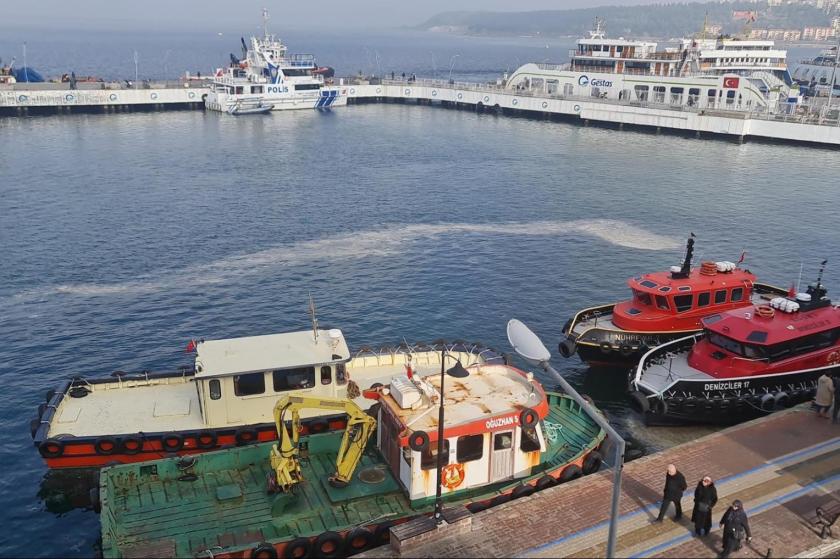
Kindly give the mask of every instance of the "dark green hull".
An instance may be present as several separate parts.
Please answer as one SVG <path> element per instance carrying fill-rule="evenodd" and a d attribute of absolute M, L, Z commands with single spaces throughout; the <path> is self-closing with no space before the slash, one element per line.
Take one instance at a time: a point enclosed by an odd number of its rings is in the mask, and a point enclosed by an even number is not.
<path fill-rule="evenodd" d="M 209 550 L 214 557 L 248 557 L 262 542 L 270 545 L 282 556 L 296 556 L 295 551 L 307 551 L 313 556 L 324 555 L 324 550 L 336 547 L 336 556 L 350 554 L 387 542 L 389 526 L 432 512 L 434 499 L 410 501 L 373 444 L 368 448 L 348 488 L 335 489 L 326 482 L 333 470 L 341 433 L 326 433 L 307 437 L 309 458 L 302 463 L 304 480 L 289 500 L 265 492 L 272 443 L 239 447 L 202 454 L 189 468 L 178 458 L 106 467 L 101 473 L 102 529 L 103 557 L 154 556 L 193 556 Z M 547 421 L 563 428 L 544 429 L 548 446 L 541 463 L 532 468 L 529 476 L 448 494 L 448 506 L 465 505 L 475 511 L 558 483 L 578 476 L 581 469 L 594 470 L 601 462 L 595 450 L 604 439 L 604 433 L 570 398 L 550 393 L 550 411 Z M 314 552 L 314 545 L 330 544 Z"/>

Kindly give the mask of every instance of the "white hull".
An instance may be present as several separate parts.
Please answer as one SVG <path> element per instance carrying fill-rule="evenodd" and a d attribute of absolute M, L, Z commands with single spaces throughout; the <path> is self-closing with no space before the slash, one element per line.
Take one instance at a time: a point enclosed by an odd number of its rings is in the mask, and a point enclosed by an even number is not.
<path fill-rule="evenodd" d="M 221 92 L 210 92 L 205 101 L 206 109 L 222 112 L 229 112 L 236 106 L 247 108 L 262 106 L 271 106 L 273 111 L 282 110 L 329 108 L 347 105 L 346 88 L 325 88 L 320 91 L 301 95 L 233 95 Z"/>

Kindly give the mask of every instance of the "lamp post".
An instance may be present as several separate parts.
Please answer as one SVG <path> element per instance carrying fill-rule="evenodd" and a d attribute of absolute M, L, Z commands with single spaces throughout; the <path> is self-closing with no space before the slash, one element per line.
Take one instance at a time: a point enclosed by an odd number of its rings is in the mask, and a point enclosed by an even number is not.
<path fill-rule="evenodd" d="M 529 363 L 540 366 L 543 370 L 555 377 L 565 393 L 573 398 L 589 417 L 604 430 L 615 445 L 615 460 L 613 466 L 614 472 L 606 557 L 615 557 L 615 548 L 617 535 L 622 474 L 624 462 L 625 441 L 599 412 L 588 402 L 549 364 L 551 354 L 534 333 L 524 323 L 512 318 L 508 323 L 507 330 L 508 338 L 515 351 Z"/>
<path fill-rule="evenodd" d="M 444 390 L 445 378 L 447 374 L 456 378 L 464 378 L 470 375 L 457 358 L 448 353 L 444 347 L 441 351 L 440 395 L 437 440 L 437 449 L 436 464 L 437 468 L 436 477 L 436 494 L 433 518 L 437 524 L 441 524 L 443 520 L 442 491 L 442 478 L 444 443 L 444 404 L 445 394 Z M 456 361 L 455 365 L 448 370 L 445 369 L 445 362 L 447 356 Z"/>
<path fill-rule="evenodd" d="M 460 56 L 460 54 L 456 54 L 451 57 L 450 62 L 449 76 L 449 80 L 448 80 L 451 85 L 452 81 L 452 72 L 454 67 L 455 59 Z"/>

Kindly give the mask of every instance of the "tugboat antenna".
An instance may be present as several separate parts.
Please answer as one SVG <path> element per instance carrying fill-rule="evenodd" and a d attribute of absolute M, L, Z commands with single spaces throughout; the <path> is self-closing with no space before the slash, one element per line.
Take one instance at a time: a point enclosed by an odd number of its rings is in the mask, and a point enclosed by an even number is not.
<path fill-rule="evenodd" d="M 316 310 L 314 302 L 310 291 L 309 296 L 309 312 L 311 319 L 314 339 L 317 344 L 318 337 L 318 322 L 316 316 Z"/>
<path fill-rule="evenodd" d="M 821 264 L 818 275 L 816 284 L 816 288 L 818 291 L 821 287 L 821 282 L 824 270 L 828 260 L 826 259 L 821 262 Z"/>

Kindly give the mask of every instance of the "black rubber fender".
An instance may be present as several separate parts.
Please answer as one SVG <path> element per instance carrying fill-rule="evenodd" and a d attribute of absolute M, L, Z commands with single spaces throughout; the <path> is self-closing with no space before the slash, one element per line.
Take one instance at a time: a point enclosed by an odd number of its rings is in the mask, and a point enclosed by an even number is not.
<path fill-rule="evenodd" d="M 584 475 L 588 475 L 597 472 L 600 468 L 603 462 L 603 459 L 601 455 L 597 450 L 592 450 L 584 459 L 583 464 L 582 471 Z"/>
<path fill-rule="evenodd" d="M 413 450 L 419 452 L 423 452 L 428 448 L 429 442 L 429 435 L 424 431 L 415 431 L 410 435 L 409 440 L 409 447 Z"/>
<path fill-rule="evenodd" d="M 195 437 L 195 446 L 200 449 L 208 449 L 213 448 L 217 445 L 218 437 L 215 431 L 209 430 L 205 430 L 199 432 Z"/>
<path fill-rule="evenodd" d="M 161 444 L 163 451 L 168 452 L 176 452 L 182 449 L 184 445 L 184 437 L 177 433 L 171 433 L 161 437 Z"/>
<path fill-rule="evenodd" d="M 528 429 L 532 428 L 537 425 L 539 421 L 539 417 L 538 413 L 534 410 L 530 408 L 524 408 L 520 414 L 520 423 L 522 427 Z"/>
<path fill-rule="evenodd" d="M 518 499 L 527 496 L 531 495 L 535 492 L 535 488 L 533 486 L 526 484 L 522 484 L 524 485 L 519 485 L 514 488 L 511 493 L 511 499 Z"/>
<path fill-rule="evenodd" d="M 374 540 L 373 533 L 366 529 L 365 528 L 357 527 L 348 532 L 345 538 L 345 555 L 353 555 L 364 551 L 370 548 Z"/>
<path fill-rule="evenodd" d="M 302 559 L 311 556 L 312 544 L 308 538 L 299 537 L 286 544 L 286 545 L 283 551 L 283 555 L 284 559 Z M 276 553 L 274 556 L 265 556 L 268 558 L 273 559 L 277 557 Z"/>
<path fill-rule="evenodd" d="M 390 543 L 390 529 L 397 524 L 392 521 L 386 521 L 376 526 L 374 533 L 374 545 L 386 545 Z"/>
<path fill-rule="evenodd" d="M 326 420 L 322 419 L 314 419 L 309 422 L 307 426 L 308 432 L 310 434 L 314 434 L 323 433 L 329 430 L 329 424 Z"/>
<path fill-rule="evenodd" d="M 650 411 L 650 403 L 648 399 L 642 392 L 638 391 L 631 391 L 629 394 L 632 406 L 641 413 L 646 413 Z"/>
<path fill-rule="evenodd" d="M 105 437 L 101 437 L 96 440 L 94 444 L 94 449 L 97 455 L 107 456 L 113 454 L 119 450 L 119 445 L 116 439 L 107 436 Z"/>
<path fill-rule="evenodd" d="M 561 355 L 565 358 L 569 358 L 573 356 L 576 350 L 576 345 L 573 341 L 569 339 L 565 339 L 559 343 L 558 350 Z"/>
<path fill-rule="evenodd" d="M 492 498 L 489 504 L 488 509 L 508 502 L 512 499 L 510 494 L 501 494 Z"/>
<path fill-rule="evenodd" d="M 256 559 L 278 559 L 278 552 L 274 546 L 266 542 L 262 542 L 253 549 L 251 553 L 251 558 Z"/>
<path fill-rule="evenodd" d="M 562 484 L 582 477 L 583 473 L 580 467 L 575 464 L 570 464 L 565 468 L 558 478 L 558 482 Z"/>
<path fill-rule="evenodd" d="M 139 453 L 143 450 L 143 438 L 138 435 L 129 435 L 120 438 L 120 446 L 122 453 L 129 455 L 135 455 Z"/>
<path fill-rule="evenodd" d="M 49 438 L 43 441 L 39 444 L 38 450 L 42 457 L 47 458 L 57 458 L 63 455 L 65 446 L 64 442 L 58 439 Z"/>
<path fill-rule="evenodd" d="M 312 551 L 313 557 L 320 557 L 330 559 L 344 556 L 344 540 L 338 532 L 332 531 L 328 531 L 321 534 L 316 538 Z"/>
<path fill-rule="evenodd" d="M 257 430 L 253 428 L 242 427 L 237 429 L 235 433 L 235 438 L 236 444 L 240 446 L 242 445 L 254 443 L 258 441 L 258 434 Z"/>
<path fill-rule="evenodd" d="M 545 489 L 549 488 L 557 484 L 557 480 L 553 477 L 549 475 L 544 475 L 537 480 L 535 487 L 536 491 L 541 491 Z"/>

